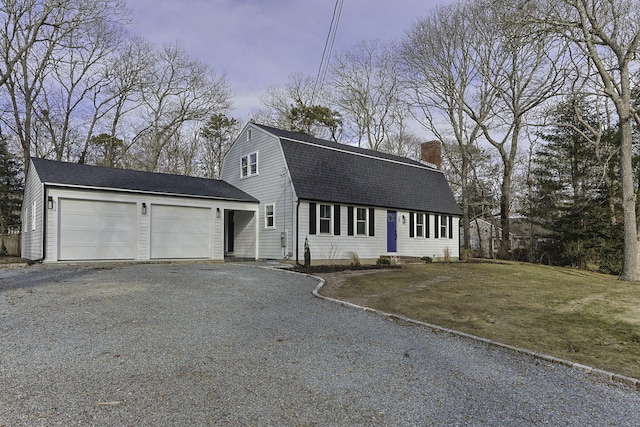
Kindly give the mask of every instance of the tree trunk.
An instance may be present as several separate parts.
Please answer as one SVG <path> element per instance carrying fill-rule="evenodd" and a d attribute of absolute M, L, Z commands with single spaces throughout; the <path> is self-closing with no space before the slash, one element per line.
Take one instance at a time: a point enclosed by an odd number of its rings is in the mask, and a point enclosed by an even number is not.
<path fill-rule="evenodd" d="M 622 140 L 620 156 L 621 179 L 622 185 L 622 199 L 624 235 L 623 266 L 622 272 L 620 278 L 626 281 L 640 281 L 639 248 L 636 209 L 636 197 L 632 161 L 632 135 L 631 122 L 629 116 L 623 119 L 621 114 L 621 125 Z"/>
<path fill-rule="evenodd" d="M 461 143 L 462 155 L 461 175 L 462 193 L 462 206 L 463 214 L 462 218 L 463 236 L 463 249 L 470 249 L 470 231 L 469 202 L 469 187 L 468 183 L 469 165 L 468 153 L 464 146 Z"/>
<path fill-rule="evenodd" d="M 498 253 L 498 259 L 511 259 L 510 224 L 510 205 L 511 195 L 512 163 L 506 159 L 504 159 L 504 164 L 503 179 L 501 185 L 500 210 L 500 225 L 502 229 L 502 233 Z"/>

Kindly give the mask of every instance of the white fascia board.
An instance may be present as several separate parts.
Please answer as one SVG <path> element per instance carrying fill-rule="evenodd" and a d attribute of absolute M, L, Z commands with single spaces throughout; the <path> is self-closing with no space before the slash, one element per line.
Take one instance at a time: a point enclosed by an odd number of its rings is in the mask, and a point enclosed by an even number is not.
<path fill-rule="evenodd" d="M 259 202 L 230 198 L 226 198 L 210 196 L 185 194 L 178 193 L 158 192 L 118 188 L 104 187 L 84 186 L 80 185 L 64 184 L 46 182 L 42 184 L 48 187 L 75 189 L 86 190 L 106 191 L 127 193 L 134 194 L 147 194 L 164 196 L 179 197 L 206 199 L 225 201 L 249 203 L 258 204 Z"/>

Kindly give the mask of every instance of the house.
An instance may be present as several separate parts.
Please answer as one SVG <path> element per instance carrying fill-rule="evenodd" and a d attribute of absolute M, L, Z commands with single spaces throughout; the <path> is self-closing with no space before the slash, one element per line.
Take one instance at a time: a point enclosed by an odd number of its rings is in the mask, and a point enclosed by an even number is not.
<path fill-rule="evenodd" d="M 304 258 L 304 243 L 308 240 L 313 260 L 332 260 L 349 258 L 349 252 L 355 252 L 363 259 L 376 259 L 381 256 L 398 256 L 443 258 L 446 252 L 452 258 L 459 257 L 459 222 L 461 213 L 443 173 L 433 165 L 397 156 L 333 142 L 249 122 L 234 143 L 224 160 L 221 178 L 259 201 L 257 235 L 258 259 L 293 259 L 297 262 Z M 225 219 L 228 229 L 245 226 L 245 220 L 230 210 L 225 210 Z M 226 253 L 235 256 L 237 247 L 233 233 L 228 233 Z M 425 160 L 433 153 L 433 143 L 423 146 Z"/>
<path fill-rule="evenodd" d="M 226 256 L 255 259 L 304 259 L 304 242 L 308 240 L 314 260 L 334 260 L 348 258 L 353 252 L 363 259 L 376 259 L 381 256 L 401 256 L 442 258 L 446 254 L 452 258 L 459 257 L 459 221 L 461 213 L 443 174 L 434 164 L 439 161 L 439 144 L 427 144 L 423 147 L 430 164 L 250 123 L 234 142 L 223 163 L 222 180 L 217 180 L 84 165 L 33 158 L 28 172 L 22 209 L 22 257 L 45 261 L 195 259 L 223 260 Z"/>
<path fill-rule="evenodd" d="M 502 229 L 491 221 L 480 218 L 476 218 L 470 221 L 470 247 L 473 257 L 482 258 L 496 258 L 499 248 L 499 244 L 502 234 Z M 461 226 L 460 231 L 460 243 L 463 247 L 464 236 L 464 232 Z"/>
<path fill-rule="evenodd" d="M 235 228 L 235 254 L 252 258 L 257 258 L 256 236 L 258 200 L 223 181 L 199 178 L 83 165 L 32 158 L 25 186 L 22 210 L 22 258 L 47 262 L 87 260 L 128 260 L 141 261 L 155 259 L 224 259 L 225 235 L 223 219 L 232 211 L 243 224 Z"/>
<path fill-rule="evenodd" d="M 510 233 L 509 237 L 511 250 L 511 257 L 516 260 L 534 262 L 534 256 L 538 251 L 541 245 L 550 238 L 551 234 L 550 232 L 537 225 L 533 224 L 525 218 L 519 217 L 510 219 Z M 477 218 L 470 221 L 470 248 L 474 257 L 485 258 L 496 258 L 502 236 L 502 229 L 497 219 L 487 219 Z M 460 244 L 463 245 L 464 234 L 461 226 L 460 233 Z"/>

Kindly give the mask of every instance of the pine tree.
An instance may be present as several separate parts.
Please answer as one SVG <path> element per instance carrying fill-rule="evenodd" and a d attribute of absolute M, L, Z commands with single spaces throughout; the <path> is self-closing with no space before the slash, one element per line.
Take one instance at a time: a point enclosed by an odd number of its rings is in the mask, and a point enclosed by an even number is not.
<path fill-rule="evenodd" d="M 530 195 L 530 208 L 527 216 L 534 223 L 554 233 L 554 238 L 547 242 L 542 249 L 550 263 L 558 265 L 569 265 L 580 268 L 594 268 L 607 273 L 619 273 L 621 269 L 623 232 L 620 219 L 621 214 L 620 197 L 620 189 L 617 175 L 615 155 L 604 162 L 597 152 L 618 153 L 619 135 L 616 128 L 607 130 L 598 137 L 598 152 L 594 148 L 594 140 L 590 140 L 590 129 L 599 129 L 599 119 L 593 106 L 584 97 L 575 97 L 557 106 L 551 117 L 553 124 L 538 135 L 546 142 L 535 154 L 532 175 L 534 192 Z"/>
<path fill-rule="evenodd" d="M 20 224 L 20 210 L 22 199 L 22 193 L 23 185 L 21 177 L 21 167 L 17 160 L 9 153 L 6 140 L 3 137 L 0 141 L 0 255 L 6 255 L 5 236 L 9 226 Z"/>

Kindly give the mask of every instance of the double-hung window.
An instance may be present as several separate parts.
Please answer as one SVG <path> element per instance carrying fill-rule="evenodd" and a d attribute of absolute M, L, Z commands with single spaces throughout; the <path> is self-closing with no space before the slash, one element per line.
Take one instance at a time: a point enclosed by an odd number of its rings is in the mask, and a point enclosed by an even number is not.
<path fill-rule="evenodd" d="M 367 208 L 356 208 L 356 235 L 367 236 Z"/>
<path fill-rule="evenodd" d="M 258 171 L 258 154 L 259 153 L 255 152 L 244 156 L 241 159 L 241 177 L 246 177 L 254 175 L 257 175 Z"/>
<path fill-rule="evenodd" d="M 417 213 L 416 216 L 416 226 L 415 224 L 416 229 L 415 233 L 416 237 L 424 237 L 424 214 L 420 213 Z"/>
<path fill-rule="evenodd" d="M 445 238 L 447 237 L 448 225 L 448 217 L 444 215 L 440 215 L 440 236 L 441 238 Z"/>
<path fill-rule="evenodd" d="M 319 204 L 319 230 L 321 234 L 331 234 L 331 205 Z"/>
<path fill-rule="evenodd" d="M 275 206 L 272 204 L 270 204 L 265 206 L 265 228 L 275 228 Z"/>

